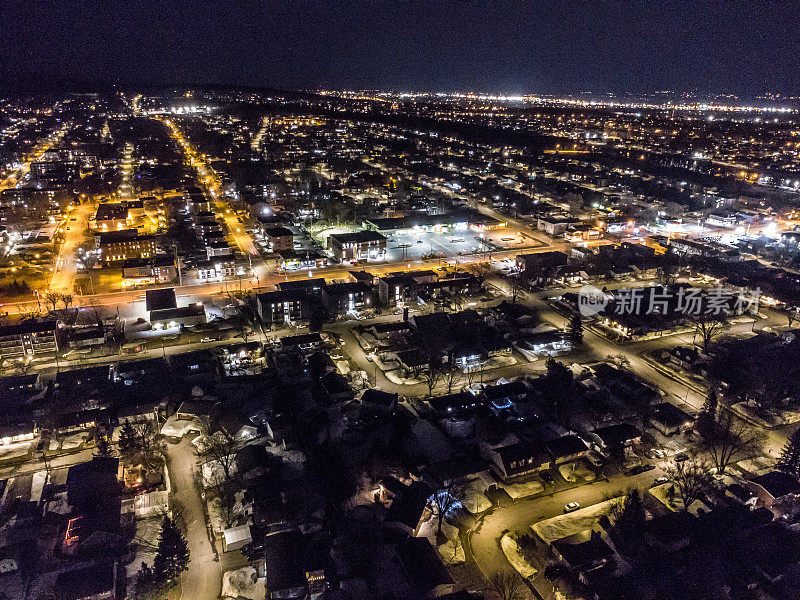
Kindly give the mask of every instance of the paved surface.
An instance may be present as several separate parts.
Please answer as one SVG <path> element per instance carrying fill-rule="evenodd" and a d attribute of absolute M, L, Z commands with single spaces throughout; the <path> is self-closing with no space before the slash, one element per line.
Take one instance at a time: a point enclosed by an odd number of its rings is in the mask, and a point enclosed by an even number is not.
<path fill-rule="evenodd" d="M 185 438 L 178 444 L 168 444 L 166 455 L 172 489 L 173 506 L 179 511 L 178 518 L 186 536 L 190 553 L 189 569 L 183 573 L 181 580 L 183 600 L 216 600 L 221 592 L 221 566 L 215 550 L 209 541 L 206 531 L 204 504 L 195 477 L 196 456 L 189 439 Z"/>
<path fill-rule="evenodd" d="M 73 293 L 73 284 L 77 269 L 76 250 L 79 245 L 89 239 L 85 236 L 89 220 L 96 211 L 96 203 L 87 200 L 72 211 L 68 213 L 63 225 L 65 229 L 63 243 L 60 248 L 60 252 L 55 264 L 55 269 L 50 286 L 51 290 L 63 293 Z"/>
<path fill-rule="evenodd" d="M 660 470 L 655 469 L 648 472 L 631 477 L 620 474 L 611 476 L 607 481 L 598 481 L 545 496 L 529 499 L 521 499 L 506 507 L 496 508 L 474 526 L 470 538 L 470 546 L 475 562 L 483 574 L 488 577 L 498 572 L 513 571 L 499 545 L 499 540 L 504 531 L 517 532 L 527 532 L 532 524 L 563 514 L 564 505 L 573 501 L 579 502 L 584 508 L 600 502 L 609 498 L 621 495 L 631 486 L 646 490 L 652 483 L 655 478 L 663 474 Z M 535 589 L 545 598 L 550 597 L 554 587 L 541 575 L 544 564 L 536 565 L 540 572 L 534 582 Z M 548 484 L 547 489 L 552 489 Z"/>

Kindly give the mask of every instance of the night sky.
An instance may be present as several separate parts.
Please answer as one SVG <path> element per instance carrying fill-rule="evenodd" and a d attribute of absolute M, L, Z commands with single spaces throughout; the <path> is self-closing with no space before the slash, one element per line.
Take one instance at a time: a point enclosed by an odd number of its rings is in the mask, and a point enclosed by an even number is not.
<path fill-rule="evenodd" d="M 752 96 L 767 91 L 795 94 L 800 92 L 800 3 L 796 0 L 775 1 L 635 0 L 626 1 L 386 0 L 299 0 L 151 1 L 81 0 L 24 1 L 0 0 L 0 87 L 7 89 L 56 89 L 63 86 L 117 83 L 127 86 L 155 85 L 238 84 L 299 89 L 364 89 L 498 92 L 503 93 L 648 92 L 658 90 L 729 92 Z"/>

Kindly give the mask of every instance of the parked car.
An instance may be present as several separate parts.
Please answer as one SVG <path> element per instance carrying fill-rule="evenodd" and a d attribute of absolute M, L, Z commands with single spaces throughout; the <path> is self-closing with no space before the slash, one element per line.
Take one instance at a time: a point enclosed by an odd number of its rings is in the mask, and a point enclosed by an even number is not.
<path fill-rule="evenodd" d="M 656 467 L 653 465 L 648 464 L 644 465 L 639 465 L 633 468 L 629 472 L 629 474 L 634 475 L 640 474 L 654 469 Z"/>
<path fill-rule="evenodd" d="M 216 339 L 211 337 L 205 337 L 200 340 L 202 344 L 203 343 L 208 343 L 216 341 Z"/>
<path fill-rule="evenodd" d="M 580 504 L 577 502 L 570 502 L 564 506 L 564 513 L 570 513 L 575 511 L 581 508 Z"/>
<path fill-rule="evenodd" d="M 659 476 L 654 479 L 653 485 L 660 485 L 668 482 L 669 478 L 666 476 Z"/>
<path fill-rule="evenodd" d="M 688 454 L 684 453 L 679 453 L 681 454 L 677 454 L 674 458 L 675 462 L 683 462 L 689 459 L 689 458 Z"/>
<path fill-rule="evenodd" d="M 598 468 L 602 466 L 602 458 L 598 455 L 592 452 L 586 454 L 586 458 L 594 467 Z"/>

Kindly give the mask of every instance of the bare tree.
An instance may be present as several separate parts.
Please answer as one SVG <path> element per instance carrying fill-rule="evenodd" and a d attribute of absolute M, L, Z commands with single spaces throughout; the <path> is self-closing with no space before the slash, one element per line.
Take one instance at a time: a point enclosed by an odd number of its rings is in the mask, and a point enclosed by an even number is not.
<path fill-rule="evenodd" d="M 669 463 L 664 468 L 665 474 L 669 479 L 682 502 L 684 510 L 688 510 L 689 506 L 695 501 L 701 498 L 712 486 L 714 481 L 707 463 L 695 460 L 685 460 L 687 461 Z"/>
<path fill-rule="evenodd" d="M 236 297 L 232 294 L 228 293 L 229 300 L 231 301 L 236 308 L 237 312 L 233 320 L 233 323 L 244 342 L 246 344 L 251 333 L 249 326 L 250 324 L 246 316 L 243 312 L 240 304 Z"/>
<path fill-rule="evenodd" d="M 491 271 L 491 263 L 487 261 L 482 261 L 484 262 L 475 263 L 473 267 L 476 277 L 482 285 L 486 278 L 490 273 Z"/>
<path fill-rule="evenodd" d="M 523 283 L 519 278 L 515 276 L 507 277 L 507 281 L 509 288 L 509 294 L 511 298 L 512 304 L 516 304 L 518 298 L 523 289 Z"/>
<path fill-rule="evenodd" d="M 723 410 L 715 420 L 707 424 L 702 439 L 699 443 L 700 447 L 708 452 L 719 475 L 723 474 L 731 463 L 757 451 L 762 447 L 764 439 L 763 432 L 742 420 L 738 419 L 729 411 Z"/>
<path fill-rule="evenodd" d="M 36 305 L 26 304 L 17 304 L 18 313 L 23 319 L 27 319 L 39 317 L 41 315 L 41 311 Z"/>
<path fill-rule="evenodd" d="M 704 315 L 700 315 L 693 319 L 694 327 L 694 335 L 700 337 L 701 346 L 705 352 L 708 352 L 713 341 L 721 332 L 725 326 L 725 321 L 718 316 Z"/>
<path fill-rule="evenodd" d="M 64 306 L 65 313 L 68 309 L 73 303 L 74 298 L 72 294 L 62 294 L 60 299 Z"/>
<path fill-rule="evenodd" d="M 521 576 L 514 571 L 509 570 L 505 571 L 498 571 L 488 578 L 488 589 L 495 594 L 499 600 L 522 600 L 525 596 L 525 587 Z"/>
<path fill-rule="evenodd" d="M 209 419 L 204 419 L 201 423 L 202 438 L 198 454 L 203 461 L 208 462 L 214 462 L 218 464 L 224 476 L 225 480 L 229 481 L 233 479 L 234 473 L 237 443 L 234 437 L 221 429 L 215 430 L 212 423 Z"/>
<path fill-rule="evenodd" d="M 665 254 L 661 256 L 661 263 L 659 269 L 659 280 L 662 285 L 667 286 L 671 286 L 675 284 L 679 278 L 685 263 L 685 257 L 670 247 Z"/>
<path fill-rule="evenodd" d="M 237 491 L 242 488 L 232 480 L 228 479 L 223 475 L 215 474 L 203 482 L 204 488 L 210 491 L 211 495 L 215 498 L 218 504 L 219 514 L 223 521 L 226 528 L 233 526 L 238 519 L 239 513 L 237 509 L 238 504 Z"/>
<path fill-rule="evenodd" d="M 452 393 L 454 388 L 463 380 L 464 376 L 463 372 L 454 364 L 449 364 L 444 370 L 443 375 L 444 383 L 447 387 L 448 394 Z"/>
<path fill-rule="evenodd" d="M 52 312 L 56 312 L 58 303 L 61 302 L 62 296 L 59 292 L 49 291 L 43 296 L 47 306 L 48 305 L 52 306 Z"/>
<path fill-rule="evenodd" d="M 98 324 L 102 324 L 105 313 L 105 308 L 99 305 L 94 302 L 91 302 L 88 307 L 93 320 Z"/>
<path fill-rule="evenodd" d="M 444 372 L 441 366 L 433 364 L 429 364 L 427 365 L 423 365 L 418 371 L 418 378 L 425 384 L 428 389 L 428 397 L 432 397 L 433 391 L 444 376 Z"/>

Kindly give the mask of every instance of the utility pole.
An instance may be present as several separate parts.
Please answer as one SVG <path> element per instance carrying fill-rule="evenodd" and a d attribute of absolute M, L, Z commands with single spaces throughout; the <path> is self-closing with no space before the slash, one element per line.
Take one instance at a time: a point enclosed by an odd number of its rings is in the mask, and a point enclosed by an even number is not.
<path fill-rule="evenodd" d="M 174 243 L 173 246 L 174 248 L 175 264 L 178 275 L 179 285 L 180 287 L 182 284 L 182 275 L 179 255 L 178 254 L 178 250 L 177 243 Z"/>

